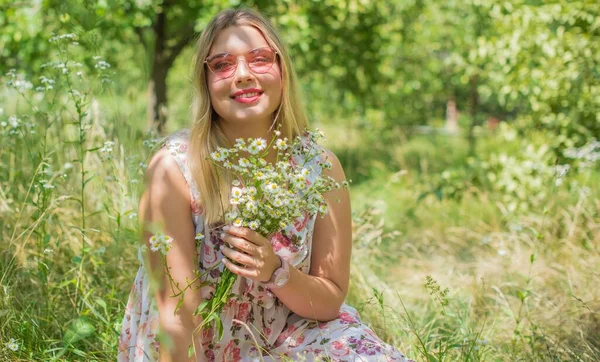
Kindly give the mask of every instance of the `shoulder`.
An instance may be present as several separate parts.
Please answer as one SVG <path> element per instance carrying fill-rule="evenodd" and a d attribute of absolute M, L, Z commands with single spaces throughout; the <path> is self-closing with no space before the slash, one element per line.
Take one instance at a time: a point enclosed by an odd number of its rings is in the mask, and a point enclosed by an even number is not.
<path fill-rule="evenodd" d="M 178 162 L 173 154 L 174 151 L 168 147 L 163 147 L 156 152 L 152 157 L 145 172 L 145 183 L 147 192 L 156 199 L 169 198 L 174 201 L 178 200 L 189 202 L 189 194 L 186 180 L 181 170 Z"/>
<path fill-rule="evenodd" d="M 165 137 L 162 146 L 170 151 L 172 156 L 176 156 L 178 154 L 182 154 L 187 152 L 188 147 L 190 139 L 190 129 L 181 129 L 177 131 L 172 133 Z"/>

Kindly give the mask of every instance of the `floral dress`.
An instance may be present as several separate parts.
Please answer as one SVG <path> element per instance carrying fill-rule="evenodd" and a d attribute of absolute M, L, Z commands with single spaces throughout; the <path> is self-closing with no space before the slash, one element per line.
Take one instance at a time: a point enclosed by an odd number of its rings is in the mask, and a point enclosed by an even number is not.
<path fill-rule="evenodd" d="M 379 339 L 372 330 L 362 323 L 357 311 L 346 304 L 342 305 L 337 319 L 323 323 L 303 318 L 293 313 L 269 290 L 260 283 L 239 276 L 232 289 L 235 296 L 224 306 L 221 316 L 225 333 L 220 341 L 216 339 L 212 328 L 201 332 L 199 338 L 201 349 L 198 361 L 276 361 L 301 359 L 307 361 L 407 361 L 399 351 Z M 150 287 L 149 277 L 144 267 L 140 251 L 138 257 L 142 263 L 139 269 L 128 300 L 119 341 L 118 362 L 159 361 L 159 348 L 157 337 L 159 325 L 157 308 Z M 304 215 L 272 237 L 271 242 L 275 252 L 292 266 L 304 273 L 308 273 L 310 268 L 312 239 L 316 216 Z M 162 147 L 167 148 L 176 161 L 189 186 L 191 197 L 191 217 L 197 233 L 207 233 L 198 205 L 199 195 L 187 164 L 187 152 L 189 140 L 189 129 L 184 129 L 167 137 Z M 212 270 L 204 275 L 204 282 L 200 290 L 202 298 L 211 298 L 217 282 L 224 265 L 220 262 L 223 256 L 218 247 L 223 243 L 217 234 L 209 232 L 197 249 L 200 270 Z M 319 162 L 316 157 L 312 162 L 313 169 L 318 169 Z M 309 176 L 309 181 L 313 182 L 318 173 Z"/>

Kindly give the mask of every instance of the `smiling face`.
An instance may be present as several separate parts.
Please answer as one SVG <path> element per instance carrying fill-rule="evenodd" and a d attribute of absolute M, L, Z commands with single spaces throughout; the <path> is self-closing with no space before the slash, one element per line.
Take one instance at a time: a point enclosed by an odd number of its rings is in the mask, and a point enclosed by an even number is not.
<path fill-rule="evenodd" d="M 236 56 L 237 68 L 231 77 L 224 78 L 207 70 L 207 82 L 212 107 L 220 117 L 221 126 L 226 134 L 239 134 L 251 129 L 265 131 L 271 126 L 273 115 L 280 103 L 282 90 L 281 70 L 277 60 L 269 70 L 261 74 L 255 72 L 250 69 L 244 58 L 251 50 L 270 46 L 261 32 L 253 26 L 245 25 L 227 27 L 219 33 L 212 45 L 208 58 L 221 53 L 228 53 Z M 255 132 L 251 132 L 248 137 Z"/>

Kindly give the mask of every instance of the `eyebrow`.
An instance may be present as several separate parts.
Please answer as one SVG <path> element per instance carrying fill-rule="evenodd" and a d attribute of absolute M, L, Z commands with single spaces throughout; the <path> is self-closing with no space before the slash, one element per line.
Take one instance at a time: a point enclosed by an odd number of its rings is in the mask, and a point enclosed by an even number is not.
<path fill-rule="evenodd" d="M 208 56 L 206 59 L 212 59 L 222 57 L 224 57 L 231 54 L 227 52 L 220 52 L 222 53 L 218 53 L 213 55 Z"/>

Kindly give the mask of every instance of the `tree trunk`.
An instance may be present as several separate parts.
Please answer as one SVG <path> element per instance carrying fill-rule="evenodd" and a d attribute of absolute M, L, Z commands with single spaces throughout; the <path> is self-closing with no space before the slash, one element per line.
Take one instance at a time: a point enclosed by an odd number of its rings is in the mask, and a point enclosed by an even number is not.
<path fill-rule="evenodd" d="M 151 129 L 156 131 L 159 135 L 163 135 L 168 116 L 167 107 L 167 87 L 166 80 L 168 71 L 162 63 L 156 62 L 156 57 L 154 58 L 152 74 L 148 84 L 148 127 Z"/>
<path fill-rule="evenodd" d="M 165 125 L 167 121 L 167 86 L 166 81 L 168 70 L 166 47 L 166 31 L 167 27 L 166 20 L 166 8 L 161 13 L 157 14 L 157 17 L 153 25 L 154 41 L 155 39 L 152 63 L 151 78 L 148 85 L 148 127 L 158 132 L 159 135 L 163 135 L 165 130 Z"/>
<path fill-rule="evenodd" d="M 478 93 L 477 89 L 478 77 L 477 75 L 473 75 L 470 79 L 470 103 L 471 123 L 469 129 L 468 137 L 469 145 L 469 153 L 471 156 L 475 156 L 476 141 L 474 133 L 474 130 L 477 124 L 478 100 Z"/>

